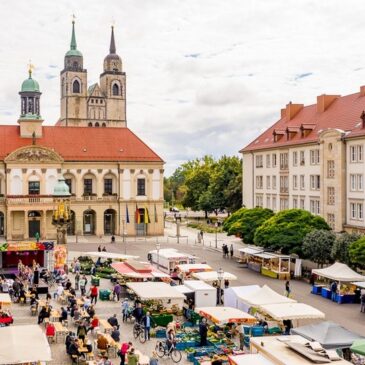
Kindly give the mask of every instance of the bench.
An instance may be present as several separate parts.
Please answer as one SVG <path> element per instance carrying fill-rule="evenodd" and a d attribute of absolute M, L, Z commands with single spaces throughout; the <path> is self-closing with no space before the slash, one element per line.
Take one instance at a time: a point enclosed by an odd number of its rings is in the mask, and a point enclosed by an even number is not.
<path fill-rule="evenodd" d="M 104 332 L 107 333 L 111 333 L 113 331 L 113 327 L 111 326 L 107 320 L 105 320 L 101 319 L 100 321 L 99 319 L 99 324 L 104 328 Z"/>

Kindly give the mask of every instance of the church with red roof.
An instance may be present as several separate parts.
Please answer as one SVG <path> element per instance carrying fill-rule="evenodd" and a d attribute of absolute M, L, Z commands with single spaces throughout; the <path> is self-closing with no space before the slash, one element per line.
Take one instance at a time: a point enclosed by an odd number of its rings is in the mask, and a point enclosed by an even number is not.
<path fill-rule="evenodd" d="M 68 235 L 125 236 L 163 235 L 163 171 L 164 160 L 128 128 L 126 113 L 126 75 L 123 70 L 121 57 L 116 53 L 114 30 L 112 26 L 109 52 L 105 58 L 99 83 L 88 86 L 87 71 L 83 65 L 83 56 L 76 44 L 75 22 L 73 22 L 70 48 L 65 55 L 63 69 L 60 74 L 61 98 L 60 117 L 55 126 L 44 126 L 41 114 L 41 91 L 30 66 L 28 78 L 22 83 L 20 93 L 20 115 L 17 125 L 0 125 L 0 234 L 5 242 L 26 241 L 38 236 L 41 241 L 56 239 L 56 228 L 52 225 L 53 201 L 53 190 L 59 178 L 64 178 L 71 194 L 71 223 L 68 228 Z M 6 259 L 0 253 L 0 267 L 16 265 L 20 255 L 7 252 Z M 36 257 L 28 252 L 21 258 L 30 260 Z"/>

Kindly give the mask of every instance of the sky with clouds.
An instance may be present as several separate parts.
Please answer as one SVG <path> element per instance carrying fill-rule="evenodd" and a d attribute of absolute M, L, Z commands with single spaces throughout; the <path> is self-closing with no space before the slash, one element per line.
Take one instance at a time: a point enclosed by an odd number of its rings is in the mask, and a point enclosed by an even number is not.
<path fill-rule="evenodd" d="M 76 26 L 78 49 L 82 51 L 89 84 L 97 82 L 102 69 L 103 59 L 108 52 L 111 22 L 115 22 L 117 53 L 122 57 L 124 70 L 127 74 L 127 124 L 166 161 L 167 176 L 182 162 L 208 154 L 218 157 L 223 154 L 234 155 L 267 127 L 278 119 L 282 107 L 289 102 L 312 104 L 321 93 L 346 94 L 357 92 L 360 86 L 365 84 L 365 2 L 361 0 L 300 0 L 72 0 L 20 0 L 14 1 L 0 0 L 1 23 L 0 42 L 0 124 L 15 124 L 19 115 L 19 90 L 21 83 L 27 76 L 27 63 L 30 58 L 35 66 L 34 77 L 39 81 L 42 93 L 41 112 L 46 124 L 53 125 L 59 117 L 59 74 L 63 66 L 63 57 L 69 47 L 71 27 L 71 14 L 76 14 Z"/>

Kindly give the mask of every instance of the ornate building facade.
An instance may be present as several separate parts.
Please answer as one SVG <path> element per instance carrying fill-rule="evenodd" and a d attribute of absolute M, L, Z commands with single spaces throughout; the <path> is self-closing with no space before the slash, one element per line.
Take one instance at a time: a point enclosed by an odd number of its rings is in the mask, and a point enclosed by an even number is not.
<path fill-rule="evenodd" d="M 33 79 L 31 69 L 20 90 L 21 110 L 18 125 L 0 125 L 0 233 L 7 241 L 26 240 L 40 234 L 41 239 L 55 239 L 56 231 L 52 224 L 53 200 L 53 189 L 59 177 L 63 176 L 70 189 L 72 221 L 68 231 L 70 235 L 163 235 L 163 160 L 131 131 L 127 128 L 126 115 L 126 76 L 122 69 L 122 60 L 116 53 L 114 34 L 112 30 L 109 53 L 104 60 L 104 70 L 100 77 L 100 85 L 87 86 L 87 72 L 83 67 L 83 57 L 76 44 L 75 26 L 73 22 L 71 46 L 65 57 L 64 68 L 61 72 L 61 116 L 55 126 L 44 126 L 41 114 L 41 94 L 39 84 Z"/>

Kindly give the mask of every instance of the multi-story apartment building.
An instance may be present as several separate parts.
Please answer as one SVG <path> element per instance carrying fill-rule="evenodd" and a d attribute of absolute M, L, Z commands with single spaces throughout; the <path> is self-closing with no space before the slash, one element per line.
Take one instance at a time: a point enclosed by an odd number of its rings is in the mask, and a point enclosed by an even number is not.
<path fill-rule="evenodd" d="M 257 206 L 265 207 L 278 211 L 290 208 L 300 208 L 322 216 L 335 231 L 365 231 L 364 207 L 365 201 L 364 183 L 365 163 L 364 151 L 365 145 L 365 85 L 357 93 L 345 96 L 333 95 L 321 95 L 317 97 L 317 103 L 309 106 L 290 103 L 282 110 L 280 119 L 241 151 L 243 158 L 243 205 L 250 208 Z"/>

